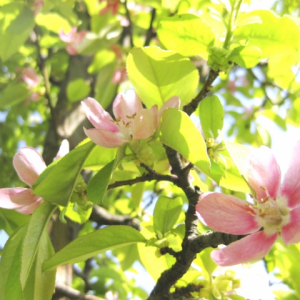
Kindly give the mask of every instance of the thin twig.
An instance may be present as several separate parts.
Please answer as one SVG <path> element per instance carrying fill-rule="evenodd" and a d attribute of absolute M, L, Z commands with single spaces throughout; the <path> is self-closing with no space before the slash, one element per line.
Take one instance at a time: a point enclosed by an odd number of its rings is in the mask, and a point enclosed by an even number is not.
<path fill-rule="evenodd" d="M 153 23 L 155 19 L 156 15 L 156 9 L 153 8 L 151 12 L 151 18 L 150 22 L 149 27 L 146 33 L 146 39 L 144 44 L 144 48 L 146 46 L 149 46 L 151 39 L 157 35 L 153 32 Z"/>
<path fill-rule="evenodd" d="M 129 10 L 127 6 L 127 0 L 125 0 L 124 3 L 125 8 L 126 12 L 126 16 L 128 20 L 129 24 L 127 28 L 128 28 L 129 35 L 130 39 L 130 44 L 133 49 L 134 45 L 133 41 L 132 28 L 132 23 Z"/>

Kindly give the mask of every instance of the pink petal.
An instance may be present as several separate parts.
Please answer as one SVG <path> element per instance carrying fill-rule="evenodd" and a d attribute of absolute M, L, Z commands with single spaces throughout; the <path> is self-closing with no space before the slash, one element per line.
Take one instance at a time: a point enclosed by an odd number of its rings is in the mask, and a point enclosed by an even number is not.
<path fill-rule="evenodd" d="M 290 212 L 290 222 L 282 228 L 282 238 L 285 244 L 287 245 L 300 242 L 300 207 L 297 207 Z"/>
<path fill-rule="evenodd" d="M 75 36 L 77 31 L 77 27 L 73 27 L 70 32 L 70 33 L 67 34 L 61 29 L 59 33 L 59 37 L 63 42 L 67 43 L 71 43 L 73 40 Z"/>
<path fill-rule="evenodd" d="M 81 102 L 83 106 L 88 119 L 95 127 L 96 128 L 105 130 L 113 132 L 119 132 L 119 129 L 112 118 L 111 117 L 108 112 L 106 112 L 100 104 L 99 102 L 98 102 L 94 99 L 89 97 L 84 101 Z"/>
<path fill-rule="evenodd" d="M 34 184 L 38 177 L 44 170 L 46 167 L 46 165 L 42 157 L 34 148 L 28 147 L 24 147 L 17 153 L 15 155 L 13 159 L 13 164 L 15 169 L 18 174 L 19 177 L 22 181 L 30 186 Z"/>
<path fill-rule="evenodd" d="M 247 202 L 233 196 L 228 195 L 219 193 L 205 193 L 201 195 L 198 203 L 196 206 L 196 213 L 200 219 L 202 218 L 206 223 L 210 227 L 215 230 L 227 233 L 236 234 L 246 234 L 256 232 L 261 227 L 257 224 L 254 210 L 249 206 Z"/>
<path fill-rule="evenodd" d="M 69 153 L 70 149 L 69 151 L 69 144 L 68 140 L 64 139 L 61 144 L 57 154 L 55 158 L 53 159 L 55 160 L 64 156 Z"/>
<path fill-rule="evenodd" d="M 153 135 L 156 130 L 158 126 L 158 118 L 157 120 L 158 110 L 157 105 L 155 105 L 150 109 L 142 109 L 136 116 L 134 120 L 133 129 L 133 140 L 138 140 L 145 139 Z"/>
<path fill-rule="evenodd" d="M 73 43 L 76 45 L 79 45 L 84 38 L 88 32 L 89 31 L 83 30 L 79 32 L 75 35 Z"/>
<path fill-rule="evenodd" d="M 300 204 L 300 154 L 299 156 L 300 150 L 300 141 L 298 141 L 295 146 L 293 150 L 293 151 L 290 164 L 284 178 L 282 186 L 281 193 L 282 196 L 286 196 L 288 199 L 288 206 L 292 208 L 299 204 Z"/>
<path fill-rule="evenodd" d="M 181 102 L 179 98 L 180 97 L 174 96 L 172 97 L 164 103 L 160 109 L 158 114 L 158 118 L 160 119 L 162 114 L 165 109 L 170 108 L 175 108 L 179 109 L 180 107 Z"/>
<path fill-rule="evenodd" d="M 21 208 L 15 209 L 19 212 L 23 214 L 30 214 L 34 212 L 37 207 L 43 203 L 43 199 L 41 197 L 39 198 L 33 203 L 29 205 L 25 206 Z"/>
<path fill-rule="evenodd" d="M 67 45 L 66 49 L 69 54 L 72 55 L 77 55 L 77 50 L 75 49 L 73 45 Z"/>
<path fill-rule="evenodd" d="M 260 231 L 242 238 L 242 239 L 232 243 L 226 247 L 222 249 L 212 251 L 211 256 L 216 263 L 221 266 L 230 266 L 242 263 L 250 262 L 254 261 L 259 260 L 265 256 L 270 250 L 277 238 L 278 234 L 276 233 L 270 236 L 266 236 L 264 232 Z"/>
<path fill-rule="evenodd" d="M 126 122 L 133 120 L 127 117 L 131 117 L 135 114 L 136 114 L 143 109 L 142 104 L 140 99 L 133 90 L 129 90 L 124 94 L 118 94 L 113 103 L 113 111 L 116 118 L 116 119 L 120 118 Z"/>
<path fill-rule="evenodd" d="M 266 187 L 267 191 L 271 197 L 277 197 L 279 192 L 280 180 L 281 174 L 279 166 L 271 150 L 268 147 L 262 146 L 258 149 L 252 151 L 248 158 L 246 165 L 246 170 L 244 175 L 246 180 L 256 193 L 256 199 L 260 200 L 263 198 L 267 197 L 267 192 L 261 187 Z"/>
<path fill-rule="evenodd" d="M 113 148 L 118 147 L 128 142 L 128 141 L 121 137 L 117 134 L 109 131 L 98 129 L 90 129 L 88 130 L 84 128 L 84 131 L 87 136 L 96 144 L 103 147 L 109 148 Z"/>
<path fill-rule="evenodd" d="M 36 87 L 39 83 L 39 81 L 40 81 L 38 76 L 34 69 L 31 67 L 26 67 L 24 71 L 23 72 L 23 80 L 27 83 L 28 87 L 28 88 L 32 88 Z"/>
<path fill-rule="evenodd" d="M 18 188 L 6 188 L 0 189 L 0 206 L 1 208 L 10 209 L 18 209 L 23 207 L 34 203 L 38 200 L 39 196 L 32 194 L 32 190 L 30 189 L 22 188 L 16 187 Z"/>

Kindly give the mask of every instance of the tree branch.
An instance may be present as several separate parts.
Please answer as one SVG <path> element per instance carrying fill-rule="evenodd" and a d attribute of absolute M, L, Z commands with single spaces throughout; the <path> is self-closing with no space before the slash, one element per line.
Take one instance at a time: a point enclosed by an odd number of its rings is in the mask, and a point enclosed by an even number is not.
<path fill-rule="evenodd" d="M 124 3 L 125 8 L 126 12 L 126 16 L 128 20 L 129 24 L 127 28 L 128 28 L 128 30 L 130 41 L 130 45 L 133 49 L 134 46 L 132 32 L 132 23 L 129 10 L 128 9 L 127 4 L 127 0 L 125 0 Z"/>
<path fill-rule="evenodd" d="M 127 225 L 132 227 L 138 230 L 140 230 L 139 222 L 138 220 L 127 215 L 116 215 L 112 214 L 100 206 L 94 205 L 93 208 L 90 218 L 90 220 L 95 222 L 99 225 Z"/>
<path fill-rule="evenodd" d="M 183 107 L 183 111 L 184 111 L 189 115 L 191 115 L 197 108 L 199 104 L 207 95 L 211 89 L 212 88 L 212 84 L 219 74 L 219 72 L 214 71 L 211 69 L 209 73 L 208 77 L 205 83 L 200 91 L 196 97 L 189 103 Z"/>
<path fill-rule="evenodd" d="M 149 46 L 151 39 L 157 35 L 153 32 L 153 23 L 155 19 L 156 15 L 156 9 L 152 8 L 151 14 L 151 18 L 149 27 L 146 33 L 146 39 L 144 44 L 144 48 L 145 46 Z"/>

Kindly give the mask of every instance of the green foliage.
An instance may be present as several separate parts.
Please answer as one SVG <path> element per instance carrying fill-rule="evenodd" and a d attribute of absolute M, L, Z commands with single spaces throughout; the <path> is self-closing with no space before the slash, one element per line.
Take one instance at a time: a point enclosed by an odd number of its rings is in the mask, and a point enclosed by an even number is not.
<path fill-rule="evenodd" d="M 171 147 L 176 150 L 183 155 L 186 159 L 190 161 L 202 171 L 206 174 L 209 175 L 210 162 L 206 150 L 206 146 L 202 136 L 201 135 L 199 130 L 195 126 L 187 115 L 181 111 L 171 108 L 164 111 L 162 115 L 162 119 L 160 129 L 161 134 L 160 138 L 163 143 Z"/>
<path fill-rule="evenodd" d="M 200 18 L 194 15 L 190 14 L 183 14 L 160 20 L 158 28 L 158 35 L 160 40 L 167 49 L 176 51 L 182 55 L 187 56 L 199 55 L 203 57 L 203 58 L 207 58 L 208 54 L 208 47 L 211 47 L 214 43 L 214 34 L 212 30 L 208 24 Z M 201 27 L 201 31 L 199 30 Z"/>
<path fill-rule="evenodd" d="M 170 98 L 173 96 L 177 96 L 181 99 L 181 103 L 184 104 L 188 103 L 193 97 L 198 83 L 198 77 L 197 70 L 190 61 L 177 53 L 172 51 L 164 51 L 157 47 L 150 47 L 146 48 L 134 48 L 128 56 L 127 63 L 127 70 L 129 78 L 137 93 L 148 108 L 155 104 L 160 106 Z"/>
<path fill-rule="evenodd" d="M 134 229 L 126 226 L 110 226 L 105 228 L 80 237 L 75 240 L 67 246 L 60 251 L 56 253 L 53 257 L 45 262 L 43 266 L 43 271 L 54 269 L 56 267 L 61 264 L 72 263 L 79 262 L 95 255 L 103 251 L 117 247 L 129 245 L 135 243 L 145 243 L 145 239 L 141 233 Z"/>
<path fill-rule="evenodd" d="M 182 209 L 182 199 L 179 197 L 173 199 L 165 197 L 160 197 L 157 202 L 154 210 L 153 219 L 153 223 L 154 229 L 156 234 L 159 239 L 163 238 L 172 228 L 175 224 L 179 216 Z"/>

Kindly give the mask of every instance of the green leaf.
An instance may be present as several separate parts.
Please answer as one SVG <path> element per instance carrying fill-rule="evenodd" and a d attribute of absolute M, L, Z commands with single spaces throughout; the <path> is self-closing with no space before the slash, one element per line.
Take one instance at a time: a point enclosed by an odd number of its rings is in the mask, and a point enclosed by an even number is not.
<path fill-rule="evenodd" d="M 42 235 L 47 225 L 49 220 L 57 206 L 52 205 L 49 203 L 45 202 L 38 207 L 31 216 L 23 242 L 22 253 L 20 280 L 22 288 L 24 288 L 28 278 L 30 270 L 33 264 L 36 257 L 36 254 L 40 246 Z"/>
<path fill-rule="evenodd" d="M 111 175 L 114 169 L 115 161 L 116 160 L 113 160 L 99 171 L 90 181 L 88 184 L 87 189 L 87 194 L 88 198 L 91 202 L 98 203 L 102 203 L 102 200 L 105 193 L 108 185 L 111 179 Z"/>
<path fill-rule="evenodd" d="M 40 176 L 44 179 L 41 181 L 38 180 L 33 186 L 34 193 L 42 197 L 47 201 L 62 206 L 67 206 L 76 185 L 76 182 L 82 168 L 86 159 L 95 146 L 94 142 L 89 142 L 82 144 L 60 159 L 60 161 L 52 168 L 50 172 L 46 169 Z M 46 176 L 43 175 L 44 172 L 48 172 Z"/>
<path fill-rule="evenodd" d="M 72 28 L 68 21 L 57 13 L 51 13 L 43 14 L 45 13 L 41 13 L 37 15 L 35 20 L 36 20 L 37 25 L 44 27 L 48 30 L 57 34 L 59 34 L 60 30 L 62 30 L 66 33 L 70 32 Z"/>
<path fill-rule="evenodd" d="M 21 258 L 22 244 L 23 238 L 26 232 L 27 225 L 22 226 L 22 227 L 12 234 L 8 241 L 7 241 L 1 256 L 0 267 L 0 300 L 18 300 L 22 299 L 22 292 L 19 278 L 21 269 Z"/>
<path fill-rule="evenodd" d="M 238 27 L 233 32 L 235 39 L 241 40 L 246 42 L 248 46 L 256 46 L 261 50 L 263 59 L 277 54 L 284 53 L 297 52 L 300 44 L 300 31 L 297 25 L 289 16 L 279 17 L 272 12 L 267 10 L 257 10 L 244 15 L 244 19 L 254 17 L 259 17 L 260 21 L 259 23 L 253 23 Z"/>
<path fill-rule="evenodd" d="M 252 68 L 258 64 L 261 57 L 261 53 L 260 49 L 254 46 L 247 47 L 241 46 L 233 49 L 230 54 L 228 59 L 243 67 L 244 68 Z"/>
<path fill-rule="evenodd" d="M 181 99 L 182 105 L 188 103 L 193 97 L 198 84 L 199 78 L 198 72 L 197 70 L 190 60 L 172 51 L 164 51 L 157 47 L 148 47 L 144 48 L 133 48 L 129 54 L 127 61 L 127 69 L 129 78 L 135 90 L 147 107 L 150 107 L 156 103 L 159 107 L 170 98 L 173 96 L 177 96 Z"/>
<path fill-rule="evenodd" d="M 34 16 L 31 10 L 26 6 L 20 3 L 10 3 L 0 7 L 0 42 L 0 56 L 4 62 L 11 57 L 15 53 L 19 50 L 19 49 L 25 42 L 29 36 L 34 26 Z"/>
<path fill-rule="evenodd" d="M 93 170 L 99 170 L 102 166 L 107 164 L 113 160 L 116 156 L 116 155 L 118 148 L 106 148 L 96 145 L 87 158 L 84 164 L 84 168 L 90 169 Z"/>
<path fill-rule="evenodd" d="M 54 268 L 61 264 L 70 264 L 82 261 L 88 258 L 96 255 L 103 251 L 126 245 L 137 243 L 145 243 L 146 240 L 140 232 L 130 227 L 122 225 L 118 226 L 110 226 L 85 235 L 78 238 L 73 241 L 52 257 L 48 260 L 44 262 L 43 267 L 44 271 Z"/>
<path fill-rule="evenodd" d="M 108 107 L 116 94 L 117 89 L 117 85 L 112 82 L 113 75 L 115 71 L 116 66 L 115 63 L 110 63 L 102 68 L 98 73 L 95 86 L 95 98 L 102 106 L 105 110 Z"/>
<path fill-rule="evenodd" d="M 208 51 L 207 50 L 208 46 L 213 46 L 215 38 L 212 30 L 210 26 L 200 18 L 192 14 L 181 14 L 183 15 L 178 15 L 161 20 L 158 27 L 157 33 L 161 42 L 167 49 L 176 51 L 182 55 L 187 56 L 199 55 L 206 59 L 208 55 Z"/>
<path fill-rule="evenodd" d="M 166 235 L 172 228 L 175 224 L 181 212 L 183 203 L 181 197 L 177 197 L 173 199 L 164 196 L 160 196 L 155 206 L 153 217 L 153 223 L 154 229 L 157 235 L 160 239 Z"/>
<path fill-rule="evenodd" d="M 210 161 L 207 154 L 206 145 L 199 131 L 195 126 L 187 114 L 183 112 L 173 108 L 169 108 L 164 111 L 162 115 L 162 119 L 160 128 L 161 136 L 161 142 L 181 153 L 184 157 L 195 165 L 203 172 L 210 177 Z"/>
<path fill-rule="evenodd" d="M 29 215 L 22 214 L 14 210 L 4 209 L 0 208 L 0 229 L 4 229 L 8 235 L 11 235 L 17 228 L 26 223 L 29 221 L 30 217 Z"/>
<path fill-rule="evenodd" d="M 75 102 L 83 99 L 89 95 L 91 89 L 84 79 L 80 78 L 77 79 L 72 81 L 68 83 L 66 91 L 67 95 L 68 98 L 70 102 Z"/>
<path fill-rule="evenodd" d="M 207 97 L 201 101 L 199 108 L 200 110 L 200 115 L 201 125 L 205 138 L 211 138 L 215 139 L 219 136 L 218 130 L 221 130 L 223 126 L 224 112 L 223 106 L 222 105 L 218 97 L 216 96 L 210 96 L 212 97 Z"/>
<path fill-rule="evenodd" d="M 52 299 L 53 292 L 55 284 L 55 280 L 56 270 L 46 272 L 42 272 L 42 266 L 43 262 L 53 256 L 55 252 L 45 229 L 41 237 L 37 253 L 28 277 L 27 283 L 23 291 L 23 300 L 48 300 Z"/>
<path fill-rule="evenodd" d="M 0 109 L 5 109 L 10 107 L 24 100 L 30 95 L 31 91 L 29 91 L 24 83 L 22 84 L 12 83 L 8 85 L 1 91 L 0 96 Z"/>

